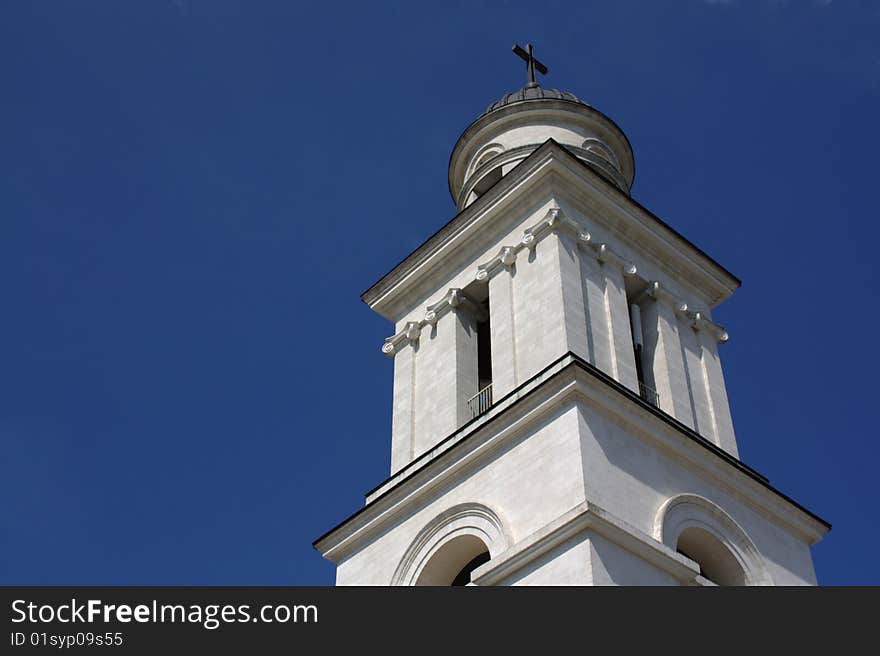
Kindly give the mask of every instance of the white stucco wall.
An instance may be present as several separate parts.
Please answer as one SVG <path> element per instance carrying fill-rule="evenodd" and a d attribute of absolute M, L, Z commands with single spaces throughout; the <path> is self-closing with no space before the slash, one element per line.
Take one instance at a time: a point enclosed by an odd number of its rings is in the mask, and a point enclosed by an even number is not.
<path fill-rule="evenodd" d="M 499 516 L 514 541 L 539 529 L 582 500 L 584 495 L 579 442 L 577 438 L 577 411 L 572 407 L 561 414 L 549 417 L 537 428 L 517 438 L 454 481 L 436 490 L 416 506 L 407 508 L 394 522 L 351 557 L 340 564 L 337 571 L 337 585 L 358 584 L 388 585 L 404 554 L 422 528 L 447 509 L 463 503 L 479 503 L 494 510 Z"/>
<path fill-rule="evenodd" d="M 619 416 L 611 416 L 594 404 L 580 402 L 578 407 L 586 497 L 647 534 L 653 534 L 658 511 L 666 501 L 680 494 L 697 494 L 710 500 L 727 513 L 738 523 L 753 542 L 762 556 L 773 582 L 778 585 L 816 584 L 809 546 L 806 541 L 742 500 L 736 490 L 713 475 L 658 449 L 654 441 L 631 425 L 627 426 Z M 655 420 L 656 429 L 660 431 L 659 420 Z"/>
<path fill-rule="evenodd" d="M 463 504 L 478 504 L 494 511 L 503 526 L 504 544 L 487 544 L 493 559 L 503 559 L 537 538 L 575 506 L 586 501 L 600 507 L 630 532 L 624 537 L 585 526 L 548 550 L 524 548 L 521 563 L 496 584 L 589 585 L 681 585 L 681 577 L 644 554 L 664 549 L 662 533 L 656 531 L 666 503 L 680 495 L 699 496 L 731 518 L 756 551 L 755 560 L 745 563 L 762 584 L 811 585 L 816 583 L 807 537 L 797 531 L 795 520 L 780 520 L 779 508 L 757 507 L 753 490 L 750 502 L 737 491 L 746 485 L 743 473 L 733 485 L 726 464 L 682 434 L 684 452 L 694 454 L 694 460 L 685 459 L 660 445 L 651 434 L 681 435 L 643 408 L 629 401 L 628 418 L 596 401 L 581 399 L 571 390 L 564 403 L 539 405 L 530 418 L 528 428 L 461 469 L 453 469 L 445 482 L 424 493 L 415 488 L 358 549 L 338 565 L 337 584 L 389 584 L 420 533 L 441 515 Z M 772 492 L 760 487 L 757 497 L 772 505 L 779 501 Z M 706 467 L 695 464 L 699 458 L 708 458 Z M 793 518 L 799 511 L 782 509 Z"/>

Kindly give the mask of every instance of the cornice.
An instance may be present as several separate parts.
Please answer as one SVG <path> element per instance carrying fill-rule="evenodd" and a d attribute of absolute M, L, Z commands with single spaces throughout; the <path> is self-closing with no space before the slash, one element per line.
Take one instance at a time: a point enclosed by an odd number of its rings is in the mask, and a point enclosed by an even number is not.
<path fill-rule="evenodd" d="M 441 300 L 426 307 L 425 315 L 420 321 L 411 321 L 406 323 L 403 330 L 393 336 L 386 338 L 381 348 L 382 352 L 387 355 L 392 356 L 399 352 L 405 345 L 418 343 L 422 329 L 426 326 L 433 326 L 446 314 L 451 311 L 463 311 L 469 314 L 477 321 L 484 321 L 487 317 L 485 309 L 466 296 L 460 288 L 449 288 Z"/>
<path fill-rule="evenodd" d="M 634 222 L 648 257 L 656 248 L 659 261 L 673 259 L 683 271 L 681 278 L 697 290 L 703 289 L 712 307 L 726 298 L 741 284 L 739 280 L 702 251 L 558 143 L 550 139 L 524 159 L 489 190 L 457 215 L 361 295 L 362 300 L 387 319 L 397 322 L 402 307 L 401 296 L 433 274 L 448 256 L 444 249 L 468 236 L 478 227 L 482 229 L 492 222 L 504 216 L 507 209 L 532 187 L 553 171 L 564 174 L 566 193 L 588 181 L 591 188 L 600 190 L 601 202 L 610 202 L 617 212 L 626 216 L 643 215 Z"/>
<path fill-rule="evenodd" d="M 769 484 L 766 478 L 673 418 L 650 404 L 603 372 L 571 352 L 552 363 L 542 372 L 499 400 L 490 412 L 458 430 L 374 490 L 366 506 L 315 541 L 314 546 L 327 558 L 339 562 L 380 531 L 408 508 L 423 501 L 435 490 L 481 457 L 486 457 L 567 403 L 580 398 L 613 415 L 625 425 L 630 425 L 637 439 L 647 440 L 684 465 L 711 478 L 726 491 L 757 512 L 778 523 L 811 544 L 817 542 L 831 528 L 829 524 Z"/>
<path fill-rule="evenodd" d="M 729 341 L 729 335 L 723 326 L 705 317 L 702 312 L 690 310 L 687 304 L 668 291 L 659 281 L 651 281 L 641 294 L 634 299 L 636 303 L 646 296 L 658 301 L 667 303 L 672 306 L 675 313 L 689 320 L 690 325 L 696 330 L 703 330 L 710 334 L 715 341 L 722 343 Z"/>
<path fill-rule="evenodd" d="M 566 369 L 567 359 L 563 357 L 548 365 L 545 369 L 493 404 L 489 411 L 460 428 L 368 493 L 368 503 L 346 520 L 316 540 L 313 545 L 326 557 L 335 562 L 339 562 L 407 508 L 415 500 L 423 497 L 452 476 L 462 467 L 487 451 L 521 433 L 535 420 L 546 415 L 546 398 L 535 393 L 539 389 L 546 394 L 559 390 L 565 381 L 558 375 Z M 535 416 L 536 406 L 545 401 L 539 418 Z M 496 423 L 503 417 L 504 425 L 499 427 Z"/>
<path fill-rule="evenodd" d="M 617 253 L 608 243 L 596 243 L 587 228 L 571 218 L 559 207 L 551 207 L 541 221 L 523 231 L 523 236 L 517 243 L 502 247 L 496 256 L 484 263 L 477 265 L 471 280 L 485 281 L 502 271 L 508 271 L 515 263 L 519 253 L 525 250 L 534 250 L 540 241 L 554 232 L 567 234 L 574 239 L 579 249 L 591 255 L 604 264 L 619 267 L 626 276 L 634 277 L 638 276 L 638 266 Z M 462 308 L 479 320 L 484 319 L 485 311 L 466 296 L 460 288 L 449 288 L 441 300 L 426 307 L 424 319 L 406 323 L 401 331 L 385 339 L 381 349 L 384 354 L 393 356 L 407 345 L 417 343 L 422 329 L 426 325 L 434 325 L 441 316 L 451 309 Z M 692 326 L 698 330 L 706 330 L 717 342 L 725 342 L 730 338 L 723 327 L 706 318 L 699 312 L 689 310 L 687 304 L 672 294 L 657 281 L 644 281 L 646 286 L 642 296 L 648 295 L 658 301 L 670 303 L 675 311 L 690 320 Z"/>
<path fill-rule="evenodd" d="M 472 572 L 472 581 L 477 585 L 487 586 L 496 585 L 561 544 L 586 531 L 593 531 L 635 554 L 669 574 L 684 585 L 702 585 L 699 565 L 651 536 L 641 531 L 589 500 L 585 500 L 535 532 L 521 540 Z"/>

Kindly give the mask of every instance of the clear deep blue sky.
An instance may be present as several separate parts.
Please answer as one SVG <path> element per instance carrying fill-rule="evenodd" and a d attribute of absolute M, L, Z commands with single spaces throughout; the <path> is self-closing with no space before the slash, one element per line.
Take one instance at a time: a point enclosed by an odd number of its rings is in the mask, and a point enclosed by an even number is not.
<path fill-rule="evenodd" d="M 530 41 L 550 71 L 543 84 L 571 91 L 615 119 L 631 140 L 637 160 L 633 196 L 741 278 L 743 287 L 714 313 L 732 336 L 721 352 L 742 458 L 775 486 L 835 525 L 813 552 L 820 583 L 878 583 L 878 302 L 877 158 L 880 133 L 880 2 L 785 1 L 357 3 L 188 0 L 5 2 L 0 10 L 0 376 L 0 582 L 22 584 L 331 584 L 335 570 L 311 548 L 312 540 L 362 506 L 363 493 L 386 478 L 389 460 L 392 363 L 378 349 L 393 327 L 360 302 L 358 295 L 454 215 L 445 177 L 449 154 L 461 131 L 495 99 L 523 85 L 524 67 L 509 49 Z"/>

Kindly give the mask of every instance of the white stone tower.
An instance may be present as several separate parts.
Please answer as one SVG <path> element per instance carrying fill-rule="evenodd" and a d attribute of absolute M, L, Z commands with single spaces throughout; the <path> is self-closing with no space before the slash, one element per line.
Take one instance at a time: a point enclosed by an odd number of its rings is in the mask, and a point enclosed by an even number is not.
<path fill-rule="evenodd" d="M 491 105 L 459 138 L 449 162 L 449 188 L 460 212 L 363 295 L 364 302 L 396 326 L 381 350 L 395 361 L 390 478 L 366 495 L 366 506 L 314 543 L 323 556 L 337 564 L 337 584 L 410 585 L 476 584 L 795 585 L 816 583 L 810 548 L 831 528 L 827 523 L 769 485 L 768 480 L 740 461 L 718 350 L 728 336 L 710 312 L 740 286 L 737 278 L 629 196 L 635 164 L 628 139 L 614 122 L 571 94 L 539 87 L 534 71 L 547 72 L 529 49 L 514 48 L 528 63 L 528 85 Z"/>

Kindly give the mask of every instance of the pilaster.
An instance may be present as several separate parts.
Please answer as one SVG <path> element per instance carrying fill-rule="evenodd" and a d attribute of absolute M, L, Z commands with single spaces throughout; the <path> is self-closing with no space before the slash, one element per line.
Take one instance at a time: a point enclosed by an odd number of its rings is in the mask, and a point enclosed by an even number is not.
<path fill-rule="evenodd" d="M 394 359 L 394 373 L 392 419 L 391 474 L 395 473 L 413 459 L 414 444 L 415 362 L 415 347 L 402 349 Z"/>
<path fill-rule="evenodd" d="M 612 332 L 613 328 L 606 297 L 607 284 L 605 268 L 591 249 L 582 249 L 581 254 L 581 268 L 586 317 L 588 354 L 586 359 L 612 377 L 616 377 L 616 365 Z"/>
<path fill-rule="evenodd" d="M 555 353 L 550 353 L 552 359 L 570 351 L 585 359 L 592 360 L 588 341 L 589 323 L 586 309 L 588 304 L 583 283 L 584 277 L 582 270 L 582 257 L 575 239 L 565 231 L 556 231 L 555 235 L 547 238 L 554 247 L 553 256 L 555 267 L 554 275 L 560 288 L 559 306 L 554 312 L 561 314 L 561 320 L 564 331 Z"/>
<path fill-rule="evenodd" d="M 635 360 L 632 334 L 630 323 L 624 276 L 627 271 L 635 275 L 635 267 L 630 265 L 622 265 L 613 261 L 606 261 L 602 266 L 602 271 L 605 277 L 605 301 L 609 330 L 611 338 L 612 371 L 611 375 L 622 384 L 638 394 L 639 390 Z"/>
<path fill-rule="evenodd" d="M 727 339 L 726 333 L 716 330 L 714 324 L 708 323 L 697 313 L 695 324 L 698 328 L 697 337 L 701 347 L 701 357 L 704 375 L 706 383 L 709 406 L 714 420 L 715 430 L 715 443 L 733 456 L 738 457 L 738 448 L 718 350 L 718 343 Z"/>
<path fill-rule="evenodd" d="M 688 317 L 679 317 L 679 334 L 688 380 L 688 386 L 695 422 L 694 429 L 702 436 L 717 443 L 717 428 L 715 424 L 703 362 L 702 347 L 699 341 L 698 332 L 693 326 L 693 321 Z"/>
<path fill-rule="evenodd" d="M 655 389 L 659 397 L 659 408 L 693 429 L 694 421 L 688 390 L 689 388 L 678 328 L 678 320 L 674 308 L 663 295 L 656 293 L 647 298 L 640 304 L 645 341 L 645 362 L 644 371 L 647 384 Z"/>
<path fill-rule="evenodd" d="M 417 457 L 452 433 L 469 419 L 467 400 L 478 391 L 477 346 L 476 323 L 468 303 L 460 289 L 451 289 L 439 303 L 429 307 L 415 356 L 415 416 L 413 457 Z"/>

